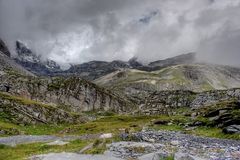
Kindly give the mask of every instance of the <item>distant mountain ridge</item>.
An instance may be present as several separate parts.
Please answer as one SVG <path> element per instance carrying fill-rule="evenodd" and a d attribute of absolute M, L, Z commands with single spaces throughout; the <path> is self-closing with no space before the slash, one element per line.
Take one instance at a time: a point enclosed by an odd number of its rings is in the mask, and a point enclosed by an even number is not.
<path fill-rule="evenodd" d="M 124 61 L 116 60 L 111 62 L 101 61 L 92 61 L 81 64 L 73 65 L 68 69 L 64 71 L 60 67 L 55 61 L 48 59 L 44 60 L 38 55 L 31 50 L 27 45 L 20 41 L 16 41 L 16 51 L 17 55 L 14 58 L 15 61 L 26 69 L 34 74 L 41 76 L 76 76 L 92 81 L 111 73 L 117 71 L 125 69 L 135 69 L 148 72 L 155 71 L 159 70 L 163 68 L 179 64 L 190 64 L 195 63 L 195 59 L 196 53 L 190 53 L 181 55 L 163 60 L 159 60 L 154 62 L 150 62 L 147 66 L 138 61 L 137 57 L 132 57 L 129 61 L 125 62 Z M 5 51 L 7 55 L 7 53 L 9 52 Z"/>
<path fill-rule="evenodd" d="M 71 68 L 63 72 L 70 74 L 74 74 L 84 78 L 88 80 L 94 80 L 110 73 L 124 69 L 135 69 L 148 72 L 155 71 L 159 70 L 163 68 L 180 64 L 192 64 L 196 62 L 196 53 L 187 53 L 189 54 L 185 54 L 163 60 L 155 61 L 156 62 L 151 62 L 147 65 L 145 65 L 139 62 L 136 57 L 134 57 L 127 62 L 121 61 L 114 61 L 110 62 L 100 61 L 93 61 L 77 65 L 72 66 Z"/>

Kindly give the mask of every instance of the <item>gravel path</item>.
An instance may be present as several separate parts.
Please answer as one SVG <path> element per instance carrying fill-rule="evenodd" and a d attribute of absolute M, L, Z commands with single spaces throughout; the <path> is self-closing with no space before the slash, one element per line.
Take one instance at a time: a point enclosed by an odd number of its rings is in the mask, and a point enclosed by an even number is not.
<path fill-rule="evenodd" d="M 123 160 L 119 158 L 118 158 L 105 155 L 84 155 L 73 153 L 52 153 L 50 154 L 43 155 L 32 157 L 31 156 L 30 160 Z"/>
<path fill-rule="evenodd" d="M 28 135 L 21 135 L 17 136 L 3 137 L 0 138 L 0 144 L 8 145 L 13 146 L 17 145 L 18 144 L 34 143 L 39 142 L 43 142 L 60 141 L 69 141 L 79 139 L 83 140 L 90 139 L 98 138 L 101 135 L 99 134 L 95 134 L 91 135 L 75 136 L 68 136 L 60 137 L 54 136 L 42 135 L 38 136 Z"/>

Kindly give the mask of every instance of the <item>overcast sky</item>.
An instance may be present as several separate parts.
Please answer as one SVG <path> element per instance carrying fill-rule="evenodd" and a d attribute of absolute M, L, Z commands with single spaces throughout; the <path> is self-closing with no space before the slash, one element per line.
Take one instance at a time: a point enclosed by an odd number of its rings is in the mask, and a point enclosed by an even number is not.
<path fill-rule="evenodd" d="M 92 60 L 104 60 L 109 61 L 118 59 L 121 60 L 127 60 L 134 56 L 138 57 L 141 61 L 148 62 L 190 52 L 195 52 L 199 53 L 199 58 L 217 63 L 237 65 L 240 64 L 240 0 L 0 0 L 0 37 L 6 41 L 12 52 L 14 52 L 14 42 L 19 39 L 25 42 L 38 53 L 45 57 L 53 59 L 62 64 L 75 63 L 80 63 Z"/>

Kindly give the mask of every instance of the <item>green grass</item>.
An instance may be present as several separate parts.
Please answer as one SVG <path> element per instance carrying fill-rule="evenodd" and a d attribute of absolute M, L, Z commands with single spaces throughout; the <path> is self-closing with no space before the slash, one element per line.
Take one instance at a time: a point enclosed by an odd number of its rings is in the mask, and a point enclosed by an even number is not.
<path fill-rule="evenodd" d="M 35 155 L 48 153 L 52 152 L 56 153 L 65 151 L 66 152 L 75 152 L 79 151 L 84 147 L 90 143 L 92 141 L 88 141 L 74 140 L 76 141 L 71 141 L 70 143 L 63 146 L 50 146 L 45 144 L 47 143 L 39 143 L 25 144 L 17 145 L 16 147 L 12 147 L 3 145 L 0 145 L 0 159 L 5 160 L 22 160 L 28 157 Z"/>
<path fill-rule="evenodd" d="M 195 135 L 199 136 L 208 137 L 214 138 L 227 139 L 231 139 L 240 140 L 240 134 L 224 134 L 221 129 L 212 127 L 199 127 L 194 130 L 192 131 L 187 131 L 186 133 Z"/>
<path fill-rule="evenodd" d="M 140 116 L 128 116 L 123 115 L 119 116 L 110 116 L 98 119 L 99 120 L 94 121 L 79 125 L 70 126 L 69 129 L 70 133 L 68 134 L 78 134 L 76 135 L 83 134 L 87 134 L 106 133 L 116 133 L 116 134 L 120 132 L 120 129 L 124 129 L 128 128 L 130 130 L 134 131 L 138 131 L 142 129 L 142 127 L 151 121 L 151 119 L 154 119 L 154 117 Z"/>
<path fill-rule="evenodd" d="M 34 125 L 20 126 L 5 122 L 0 121 L 0 128 L 11 129 L 16 129 L 19 133 L 23 133 L 29 135 L 58 135 L 60 136 L 64 134 L 67 135 L 82 135 L 89 134 L 112 133 L 117 135 L 125 129 L 129 130 L 131 132 L 136 132 L 141 130 L 145 125 L 156 130 L 180 131 L 190 134 L 201 136 L 217 138 L 240 139 L 240 135 L 230 135 L 222 133 L 222 129 L 211 127 L 199 127 L 191 131 L 185 131 L 183 125 L 191 121 L 191 118 L 179 115 L 171 116 L 136 116 L 118 115 L 113 116 L 106 116 L 90 122 L 82 124 L 70 125 L 66 124 L 56 125 L 49 125 L 45 124 L 39 125 Z M 173 123 L 169 125 L 155 125 L 151 122 L 156 120 L 164 120 Z M 1 136 L 7 136 L 6 134 Z"/>
<path fill-rule="evenodd" d="M 52 108 L 54 106 L 46 105 L 48 104 L 39 103 L 39 102 L 24 98 L 11 95 L 8 95 L 10 94 L 0 92 L 0 96 L 1 98 L 6 99 L 10 101 L 11 101 L 25 105 L 34 105 L 44 107 Z"/>
<path fill-rule="evenodd" d="M 168 157 L 160 159 L 161 160 L 174 160 L 174 156 L 168 156 Z"/>
<path fill-rule="evenodd" d="M 4 122 L 0 121 L 0 130 L 5 132 L 4 134 L 0 134 L 0 137 L 10 135 L 17 135 L 23 133 L 20 129 L 20 127 L 11 123 Z"/>

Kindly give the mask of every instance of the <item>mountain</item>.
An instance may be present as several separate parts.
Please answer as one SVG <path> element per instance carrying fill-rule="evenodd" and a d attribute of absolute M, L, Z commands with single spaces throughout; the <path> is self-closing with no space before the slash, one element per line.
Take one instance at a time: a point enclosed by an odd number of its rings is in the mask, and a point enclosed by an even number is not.
<path fill-rule="evenodd" d="M 19 64 L 21 65 L 29 71 L 37 75 L 41 75 L 45 76 L 48 75 L 52 75 L 53 73 L 61 71 L 61 69 L 60 67 L 55 61 L 47 59 L 46 60 L 42 60 L 41 56 L 36 55 L 33 51 L 26 46 L 23 42 L 17 41 L 16 42 L 16 48 L 17 56 L 15 57 L 15 61 Z"/>
<path fill-rule="evenodd" d="M 41 57 L 37 55 L 22 42 L 16 40 L 16 49 L 17 55 L 14 60 L 29 71 L 37 75 L 44 76 L 77 76 L 91 81 L 111 73 L 117 71 L 124 69 L 135 69 L 148 72 L 155 71 L 159 70 L 163 68 L 179 64 L 194 63 L 196 54 L 194 53 L 185 54 L 163 60 L 152 62 L 147 65 L 144 65 L 138 61 L 136 57 L 134 57 L 127 62 L 121 61 L 116 60 L 111 62 L 101 61 L 92 61 L 81 64 L 73 65 L 67 70 L 63 71 L 60 67 L 55 61 L 47 59 L 43 61 Z"/>
<path fill-rule="evenodd" d="M 240 69 L 232 67 L 219 65 L 205 64 L 182 64 L 164 68 L 156 71 L 149 72 L 132 69 L 128 69 L 114 72 L 95 80 L 95 83 L 101 86 L 110 88 L 112 90 L 118 91 L 119 93 L 140 99 L 146 95 L 153 92 L 157 91 L 176 90 L 188 90 L 197 92 L 206 91 L 217 89 L 225 89 L 236 88 L 240 87 Z"/>
<path fill-rule="evenodd" d="M 148 65 L 144 65 L 138 61 L 136 57 L 131 58 L 128 62 L 118 61 L 107 62 L 103 61 L 93 61 L 78 65 L 73 65 L 71 68 L 64 72 L 64 73 L 77 75 L 88 80 L 94 80 L 110 73 L 124 69 L 136 69 L 142 71 L 148 71 L 146 72 L 156 71 L 161 69 L 167 67 L 179 64 L 188 64 L 195 63 L 195 58 L 196 54 L 194 53 L 187 53 L 189 54 L 185 54 L 163 60 L 161 60 L 149 63 Z"/>

